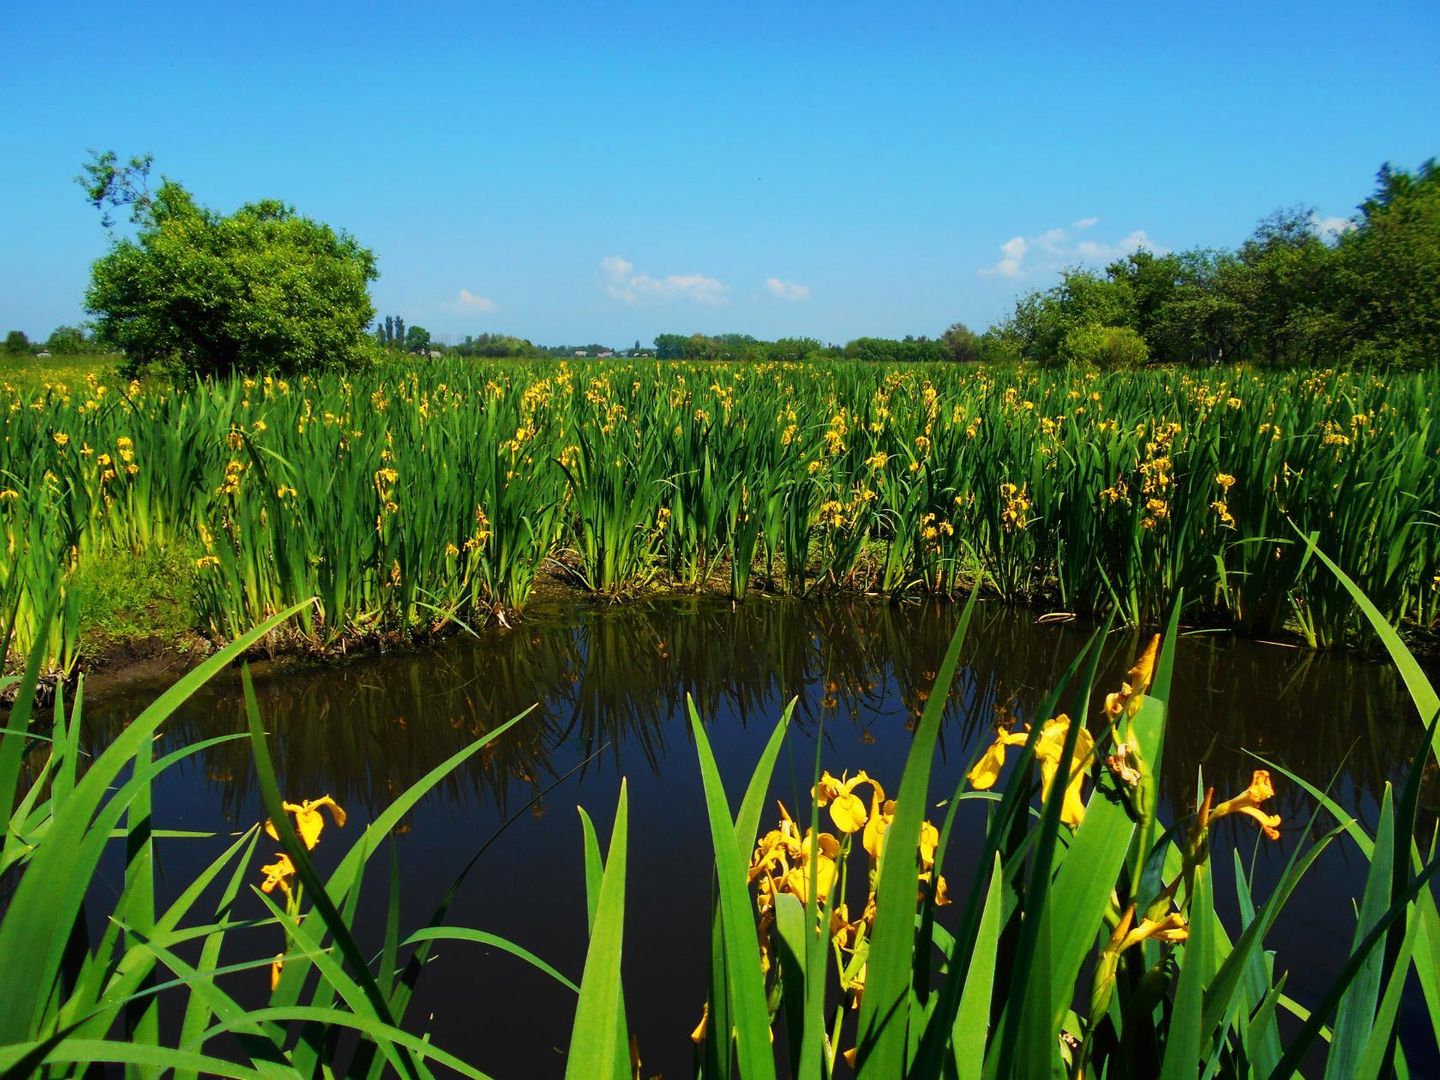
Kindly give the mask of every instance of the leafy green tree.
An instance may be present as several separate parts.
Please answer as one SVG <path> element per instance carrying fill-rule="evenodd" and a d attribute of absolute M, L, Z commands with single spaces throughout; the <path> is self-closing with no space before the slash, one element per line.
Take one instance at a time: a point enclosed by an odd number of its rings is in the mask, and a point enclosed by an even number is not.
<path fill-rule="evenodd" d="M 1059 348 L 1059 357 L 1066 362 L 1092 365 L 1109 369 L 1137 367 L 1148 359 L 1148 349 L 1144 338 L 1132 327 L 1116 327 L 1093 323 L 1071 328 Z"/>
<path fill-rule="evenodd" d="M 682 359 L 687 339 L 684 335 L 669 333 L 657 335 L 654 341 L 657 359 L 665 360 Z"/>
<path fill-rule="evenodd" d="M 1433 363 L 1440 358 L 1440 161 L 1431 158 L 1413 174 L 1387 165 L 1379 171 L 1375 193 L 1361 205 L 1357 228 L 1342 235 L 1339 246 L 1338 271 L 1350 341 L 1360 356 Z"/>
<path fill-rule="evenodd" d="M 1336 352 L 1342 322 L 1338 312 L 1334 250 L 1315 230 L 1313 210 L 1300 206 L 1276 211 L 1263 219 L 1238 252 L 1239 264 L 1230 275 L 1230 291 L 1246 315 L 1242 336 L 1250 359 L 1273 364 L 1317 363 Z"/>
<path fill-rule="evenodd" d="M 54 354 L 65 355 L 78 355 L 93 351 L 94 345 L 82 327 L 62 325 L 55 328 L 45 343 L 45 348 Z"/>
<path fill-rule="evenodd" d="M 847 358 L 876 363 L 943 362 L 949 358 L 942 340 L 908 336 L 901 340 L 867 337 L 857 338 L 847 343 L 844 348 L 844 354 Z"/>
<path fill-rule="evenodd" d="M 4 353 L 11 356 L 17 356 L 29 353 L 31 348 L 31 344 L 26 334 L 19 330 L 11 330 L 6 336 L 3 345 Z"/>
<path fill-rule="evenodd" d="M 412 325 L 407 330 L 404 341 L 405 349 L 410 352 L 420 353 L 428 350 L 431 342 L 431 334 L 422 327 L 417 325 Z"/>
<path fill-rule="evenodd" d="M 1129 283 L 1088 269 L 1074 268 L 1064 273 L 1060 284 L 1049 290 L 1030 294 L 1019 301 L 1007 331 L 1018 344 L 1023 359 L 1052 364 L 1060 358 L 1061 345 L 1072 330 L 1092 325 L 1111 326 L 1133 326 L 1135 317 L 1133 296 Z"/>
<path fill-rule="evenodd" d="M 961 322 L 957 322 L 946 330 L 941 339 L 950 360 L 957 362 L 975 362 L 980 358 L 979 337 Z"/>
<path fill-rule="evenodd" d="M 366 286 L 377 276 L 373 254 L 350 237 L 270 199 L 246 205 L 229 216 L 201 207 L 181 185 L 166 178 L 152 197 L 145 182 L 148 158 L 117 170 L 113 154 L 97 156 L 80 180 L 97 208 L 129 206 L 138 229 L 134 239 L 115 239 L 109 252 L 94 264 L 85 305 L 97 318 L 97 336 L 125 352 L 130 367 L 168 361 L 193 374 L 213 374 L 239 370 L 301 371 L 362 363 L 372 355 L 367 329 L 374 314 Z"/>
<path fill-rule="evenodd" d="M 806 337 L 798 338 L 782 338 L 768 345 L 765 350 L 767 354 L 766 359 L 783 362 L 808 362 L 818 360 L 827 356 L 829 351 L 818 339 Z"/>

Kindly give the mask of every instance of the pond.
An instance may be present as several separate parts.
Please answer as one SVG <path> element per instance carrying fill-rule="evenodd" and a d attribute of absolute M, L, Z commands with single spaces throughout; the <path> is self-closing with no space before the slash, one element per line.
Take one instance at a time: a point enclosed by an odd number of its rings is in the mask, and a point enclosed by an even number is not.
<path fill-rule="evenodd" d="M 627 1008 L 647 1075 L 690 1075 L 690 1041 L 705 995 L 712 857 L 685 701 L 694 695 L 734 803 L 787 701 L 799 699 L 772 793 L 792 808 L 806 802 L 817 738 L 824 766 L 835 773 L 865 769 L 892 789 L 898 784 L 913 727 L 960 614 L 958 605 L 754 597 L 736 606 L 709 598 L 665 598 L 615 605 L 538 602 L 515 629 L 451 639 L 424 653 L 361 658 L 322 668 L 259 673 L 256 686 L 287 798 L 333 795 L 352 816 L 343 832 L 327 833 L 315 855 L 324 873 L 372 815 L 433 766 L 508 718 L 538 705 L 513 731 L 464 765 L 416 808 L 396 837 L 403 927 L 423 924 L 472 855 L 489 845 L 456 899 L 448 920 L 509 937 L 578 981 L 587 942 L 578 802 L 592 815 L 605 845 L 622 776 L 628 778 L 631 822 L 624 968 Z M 1180 642 L 1162 781 L 1167 821 L 1193 808 L 1198 768 L 1221 799 L 1246 787 L 1258 753 L 1323 786 L 1373 828 L 1382 783 L 1399 775 L 1424 736 L 1401 685 L 1388 665 L 1196 632 Z M 560 1075 L 574 997 L 539 972 L 496 950 L 447 943 L 425 970 L 409 1022 L 493 1076 Z M 1080 624 L 1037 625 L 1031 612 L 982 604 L 947 708 L 930 799 L 946 798 L 1005 716 L 1031 721 L 1044 695 L 1094 631 Z M 1352 849 L 1336 848 L 1304 883 L 1268 942 L 1292 974 L 1286 993 L 1311 1004 L 1347 954 L 1365 861 Z M 155 797 L 156 827 L 234 832 L 262 818 L 246 742 L 217 747 L 165 775 Z M 1278 876 L 1312 809 L 1303 792 L 1277 775 L 1275 809 L 1285 820 L 1279 843 L 1264 842 L 1242 817 L 1217 823 L 1215 894 L 1233 919 L 1232 847 L 1269 883 Z M 182 707 L 165 732 L 170 744 L 245 729 L 237 679 L 216 680 Z M 179 891 L 219 852 L 221 840 L 163 842 L 160 863 L 166 889 Z M 154 696 L 155 687 L 113 691 L 86 711 L 91 739 L 103 740 Z M 945 865 L 953 896 L 968 888 L 984 820 L 963 809 Z M 1440 1068 L 1423 1003 L 1413 986 L 1401 1019 L 1413 1069 Z M 383 935 L 386 881 L 377 873 L 360 907 L 359 940 L 378 951 Z M 1113 690 L 1135 654 L 1137 639 L 1117 633 L 1109 645 L 1099 686 Z M 248 930 L 254 956 L 279 951 L 278 930 Z M 263 1001 L 264 974 L 255 972 L 254 1001 Z"/>

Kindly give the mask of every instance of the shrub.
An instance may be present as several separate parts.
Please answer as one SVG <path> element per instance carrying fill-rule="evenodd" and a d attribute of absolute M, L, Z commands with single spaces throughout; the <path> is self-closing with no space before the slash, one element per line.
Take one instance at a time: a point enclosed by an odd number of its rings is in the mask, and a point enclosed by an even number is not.
<path fill-rule="evenodd" d="M 1148 349 L 1143 337 L 1131 328 L 1091 323 L 1074 328 L 1067 333 L 1060 346 L 1060 356 L 1065 362 L 1087 364 L 1108 369 L 1136 367 L 1148 360 Z"/>

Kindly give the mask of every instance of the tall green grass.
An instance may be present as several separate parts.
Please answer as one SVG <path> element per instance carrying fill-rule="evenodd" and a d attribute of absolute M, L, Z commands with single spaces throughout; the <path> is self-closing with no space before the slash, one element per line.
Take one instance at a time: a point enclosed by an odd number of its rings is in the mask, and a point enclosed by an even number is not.
<path fill-rule="evenodd" d="M 736 808 L 720 782 L 703 724 L 692 706 L 691 719 L 715 852 L 717 891 L 710 995 L 697 1033 L 697 1075 L 827 1077 L 847 1070 L 874 1077 L 1292 1076 L 1303 1066 L 1328 1076 L 1410 1075 L 1397 1028 L 1400 1001 L 1412 972 L 1440 1035 L 1440 923 L 1431 882 L 1439 866 L 1434 845 L 1416 830 L 1421 776 L 1439 739 L 1440 700 L 1395 633 L 1355 584 L 1312 548 L 1384 641 L 1429 726 L 1427 743 L 1398 791 L 1386 786 L 1375 831 L 1368 832 L 1324 791 L 1271 765 L 1315 799 L 1276 888 L 1262 896 L 1237 853 L 1233 871 L 1241 920 L 1228 926 L 1216 910 L 1209 836 L 1210 820 L 1247 805 L 1268 829 L 1268 773 L 1258 773 L 1251 792 L 1223 802 L 1199 782 L 1195 814 L 1170 825 L 1158 819 L 1155 777 L 1164 753 L 1176 621 L 1172 614 L 1163 648 L 1138 662 L 1127 684 L 1101 701 L 1094 685 L 1100 634 L 1060 678 L 1042 718 L 1067 702 L 1093 733 L 1097 751 L 1084 767 L 1086 802 L 1078 822 L 1058 781 L 1034 804 L 1034 774 L 1047 756 L 1039 726 L 1025 738 L 1002 795 L 960 788 L 949 794 L 928 791 L 945 692 L 964 651 L 968 608 L 916 733 L 869 886 L 868 937 L 835 938 L 835 918 L 846 898 L 845 870 L 822 872 L 822 852 L 849 856 L 842 817 L 824 823 L 818 800 L 810 809 L 804 883 L 770 895 L 752 886 L 773 833 L 761 840 L 748 876 L 744 853 L 756 843 L 764 795 L 787 722 L 783 718 Z M 1317 1001 L 1296 1002 L 1264 941 L 1325 849 L 1348 841 L 1362 856 L 1364 879 L 1348 961 Z M 983 853 L 956 923 L 937 916 L 943 853 L 958 819 L 984 807 Z M 588 965 L 571 1048 L 610 1042 L 622 1001 L 598 1007 Z M 622 946 L 618 906 L 593 932 L 608 970 Z M 932 867 L 926 867 L 925 807 L 946 808 Z M 590 1075 L 630 1076 L 628 1061 L 609 1056 L 592 1061 Z M 1066 728 L 1059 761 L 1078 760 L 1082 723 Z M 617 821 L 606 885 L 626 844 L 623 814 Z"/>
<path fill-rule="evenodd" d="M 86 382 L 5 388 L 6 434 L 0 445 L 0 533 L 11 555 L 0 568 L 0 589 L 19 600 L 15 648 L 21 656 L 44 629 L 47 669 L 70 672 L 80 651 L 73 620 L 42 629 L 38 615 L 54 604 L 67 611 L 70 575 L 95 554 L 199 547 L 196 627 L 222 641 L 308 596 L 318 598 L 281 631 L 314 649 L 424 635 L 457 621 L 475 625 L 522 610 L 538 577 L 554 570 L 600 595 L 621 596 L 649 586 L 723 589 L 738 601 L 755 588 L 801 594 L 840 589 L 887 595 L 961 596 L 979 574 L 1004 598 L 1154 625 L 1183 593 L 1186 617 L 1266 637 L 1291 629 L 1314 647 L 1337 647 L 1369 633 L 1341 588 L 1307 555 L 1307 537 L 1342 560 L 1391 623 L 1433 630 L 1440 618 L 1440 429 L 1432 420 L 1433 376 L 1166 370 L 1107 375 L 1081 370 L 613 362 L 586 363 L 434 363 L 419 372 L 388 369 L 294 381 L 249 378 L 170 389 Z"/>
<path fill-rule="evenodd" d="M 1157 782 L 1170 718 L 1192 706 L 1170 698 L 1178 600 L 1162 641 L 1112 694 L 1096 683 L 1102 632 L 1063 671 L 1029 733 L 1012 732 L 1003 790 L 931 790 L 943 704 L 965 653 L 973 594 L 923 710 L 892 804 L 876 796 L 862 822 L 815 755 L 813 800 L 794 826 L 761 836 L 772 773 L 789 728 L 790 711 L 780 719 L 737 804 L 722 782 L 705 727 L 692 704 L 690 722 L 716 864 L 710 988 L 695 1055 L 703 1076 L 837 1075 L 851 1058 L 860 1076 L 1291 1076 L 1301 1065 L 1338 1076 L 1408 1075 L 1396 1022 L 1411 974 L 1440 1033 L 1440 921 L 1434 901 L 1434 840 L 1416 831 L 1421 774 L 1440 743 L 1440 698 L 1377 607 L 1320 552 L 1306 546 L 1381 637 L 1429 728 L 1426 745 L 1398 790 L 1386 786 L 1376 827 L 1368 831 L 1324 790 L 1270 765 L 1314 799 L 1276 886 L 1265 895 L 1236 859 L 1237 923 L 1217 914 L 1209 823 L 1238 805 L 1197 785 L 1196 813 L 1170 823 L 1158 816 Z M 582 811 L 589 948 L 579 983 L 506 940 L 446 923 L 450 902 L 472 859 L 429 921 L 407 934 L 399 927 L 393 862 L 390 917 L 379 954 L 367 954 L 352 930 L 366 867 L 386 836 L 426 792 L 524 718 L 493 728 L 429 771 L 356 836 L 328 878 L 310 860 L 316 825 L 283 796 L 251 685 L 243 680 L 253 769 L 278 847 L 265 889 L 255 886 L 262 826 L 241 833 L 168 905 L 158 904 L 156 844 L 195 841 L 154 821 L 150 792 L 161 773 L 237 734 L 157 752 L 153 738 L 187 696 L 298 610 L 282 609 L 184 677 L 89 760 L 81 760 L 83 683 L 72 706 L 61 686 L 48 724 L 35 707 L 45 643 L 37 641 L 22 675 L 3 680 L 17 695 L 0 738 L 0 803 L 8 816 L 0 866 L 7 901 L 0 917 L 0 1070 L 6 1075 L 80 1075 L 96 1064 L 117 1064 L 138 1075 L 284 1076 L 481 1074 L 427 1038 L 406 1010 L 435 943 L 485 944 L 531 964 L 577 994 L 567 1072 L 575 1076 L 633 1076 L 635 1057 L 621 980 L 629 825 L 625 782 L 606 851 Z M 1358 851 L 1363 878 L 1348 961 L 1315 1000 L 1295 1001 L 1266 941 L 1320 855 L 1340 843 Z M 984 840 L 972 884 L 944 908 L 945 853 L 955 829 L 979 827 Z M 757 895 L 765 846 L 784 837 L 802 874 Z M 123 850 L 125 872 L 118 896 L 94 888 L 100 858 L 110 844 Z M 232 994 L 234 978 L 260 979 L 273 978 L 268 1005 L 246 1009 Z M 265 904 L 260 918 L 246 918 L 236 901 L 248 885 Z M 1260 776 L 1246 804 L 1269 824 Z M 996 779 L 988 753 L 970 773 L 981 786 Z M 327 847 L 345 842 L 338 816 L 318 838 Z M 105 915 L 98 939 L 87 937 L 87 905 Z M 1040 723 L 1065 709 L 1071 722 Z"/>

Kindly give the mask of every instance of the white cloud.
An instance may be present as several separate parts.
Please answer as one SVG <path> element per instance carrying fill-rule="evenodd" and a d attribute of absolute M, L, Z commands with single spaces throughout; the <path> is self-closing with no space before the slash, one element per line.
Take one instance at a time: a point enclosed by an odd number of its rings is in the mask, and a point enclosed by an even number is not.
<path fill-rule="evenodd" d="M 1143 230 L 1135 230 L 1117 241 L 1076 240 L 1072 232 L 1087 230 L 1099 223 L 1098 217 L 1076 219 L 1069 228 L 1054 227 L 1032 237 L 1014 236 L 1000 246 L 1001 258 L 994 264 L 979 271 L 982 276 L 998 276 L 1015 279 L 1035 274 L 1055 272 L 1079 262 L 1104 262 L 1130 254 L 1142 248 L 1161 255 L 1166 251 L 1154 243 Z"/>
<path fill-rule="evenodd" d="M 793 282 L 785 281 L 776 277 L 772 277 L 765 280 L 765 288 L 772 294 L 781 299 L 792 302 L 797 302 L 810 299 L 811 291 L 809 286 Z"/>
<path fill-rule="evenodd" d="M 1311 227 L 1320 236 L 1328 239 L 1335 238 L 1356 228 L 1356 223 L 1351 219 L 1334 216 L 1322 218 L 1315 214 L 1311 214 Z"/>
<path fill-rule="evenodd" d="M 1151 242 L 1144 230 L 1135 230 L 1116 243 L 1110 243 L 1083 241 L 1075 245 L 1074 251 L 1081 259 L 1095 261 L 1107 261 L 1128 255 L 1142 248 L 1160 254 L 1161 250 Z"/>
<path fill-rule="evenodd" d="M 1047 252 L 1054 253 L 1061 253 L 1063 246 L 1068 239 L 1068 234 L 1065 229 L 1057 227 L 1048 230 L 1032 240 L 1033 246 Z"/>
<path fill-rule="evenodd" d="M 682 299 L 709 305 L 720 305 L 728 302 L 729 286 L 712 277 L 699 274 L 680 275 L 672 274 L 659 278 L 643 273 L 636 273 L 633 263 L 619 256 L 610 256 L 601 260 L 603 287 L 611 298 L 633 305 L 649 299 L 667 300 Z"/>
<path fill-rule="evenodd" d="M 990 267 L 982 269 L 980 273 L 985 276 L 997 275 L 1015 279 L 1022 275 L 1022 264 L 1029 247 L 1028 243 L 1023 236 L 1016 236 L 1001 245 L 1002 257 L 997 263 Z"/>
<path fill-rule="evenodd" d="M 457 307 L 463 310 L 485 312 L 493 312 L 498 310 L 498 304 L 491 299 L 476 294 L 465 288 L 461 288 L 454 302 Z"/>

